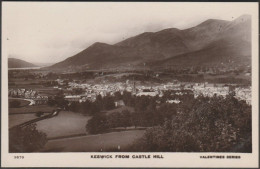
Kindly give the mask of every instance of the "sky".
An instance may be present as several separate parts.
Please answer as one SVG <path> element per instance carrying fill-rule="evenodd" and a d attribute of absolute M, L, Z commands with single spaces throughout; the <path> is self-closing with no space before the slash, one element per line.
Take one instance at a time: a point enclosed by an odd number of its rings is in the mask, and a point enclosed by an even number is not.
<path fill-rule="evenodd" d="M 251 9 L 258 5 L 255 3 L 205 3 L 149 2 L 56 2 L 3 2 L 2 7 L 2 42 L 4 47 L 8 54 L 8 57 L 12 57 L 35 63 L 56 63 L 74 55 L 96 42 L 101 42 L 110 44 L 114 44 L 128 38 L 144 32 L 154 32 L 173 27 L 183 29 L 195 26 L 208 19 L 215 19 L 232 20 L 244 14 L 251 14 Z"/>

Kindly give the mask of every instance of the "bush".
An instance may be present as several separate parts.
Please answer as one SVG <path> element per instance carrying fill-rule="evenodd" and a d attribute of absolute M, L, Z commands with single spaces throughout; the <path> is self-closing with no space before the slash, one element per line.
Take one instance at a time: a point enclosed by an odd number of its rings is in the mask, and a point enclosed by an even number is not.
<path fill-rule="evenodd" d="M 47 142 L 47 137 L 45 133 L 41 132 L 39 132 L 36 128 L 36 123 L 32 124 L 23 128 L 17 128 L 9 130 L 9 152 L 13 153 L 14 152 L 34 152 L 39 150 L 44 147 L 44 146 Z"/>

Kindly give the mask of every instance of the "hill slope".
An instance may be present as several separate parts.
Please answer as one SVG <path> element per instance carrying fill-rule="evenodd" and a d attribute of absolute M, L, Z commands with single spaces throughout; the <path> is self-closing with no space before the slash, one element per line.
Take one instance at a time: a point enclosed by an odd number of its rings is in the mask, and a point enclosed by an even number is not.
<path fill-rule="evenodd" d="M 50 67 L 51 69 L 76 68 L 80 67 L 86 69 L 114 68 L 127 67 L 137 67 L 146 62 L 151 63 L 150 66 L 165 66 L 165 64 L 178 64 L 179 66 L 186 65 L 201 64 L 228 63 L 227 61 L 237 64 L 244 62 L 248 63 L 250 61 L 251 53 L 251 17 L 247 15 L 244 15 L 232 21 L 229 21 L 210 19 L 192 28 L 181 30 L 174 28 L 167 29 L 157 32 L 148 32 L 132 37 L 113 45 L 102 43 L 96 43 L 79 53 L 69 58 Z"/>
<path fill-rule="evenodd" d="M 161 66 L 161 67 L 170 65 L 191 66 L 201 65 L 210 66 L 224 65 L 229 66 L 246 66 L 251 64 L 251 19 L 246 15 L 241 17 L 226 25 L 222 28 L 223 30 L 216 34 L 216 37 L 210 43 L 206 44 L 203 48 L 167 59 L 153 64 L 155 66 Z"/>
<path fill-rule="evenodd" d="M 33 67 L 37 67 L 37 66 L 33 64 L 19 59 L 13 58 L 8 58 L 8 68 L 20 68 Z"/>

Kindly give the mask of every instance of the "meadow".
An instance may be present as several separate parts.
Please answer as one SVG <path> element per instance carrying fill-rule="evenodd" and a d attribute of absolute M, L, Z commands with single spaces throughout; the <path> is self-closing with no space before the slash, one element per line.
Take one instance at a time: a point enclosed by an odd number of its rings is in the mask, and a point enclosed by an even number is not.
<path fill-rule="evenodd" d="M 87 123 L 87 121 L 92 117 L 88 116 L 85 116 L 79 113 L 76 113 L 68 111 L 61 111 L 58 116 L 56 116 L 52 118 L 43 120 L 36 123 L 37 125 L 37 129 L 47 134 L 47 138 L 59 137 L 63 136 L 67 136 L 86 133 L 86 129 L 85 127 Z"/>

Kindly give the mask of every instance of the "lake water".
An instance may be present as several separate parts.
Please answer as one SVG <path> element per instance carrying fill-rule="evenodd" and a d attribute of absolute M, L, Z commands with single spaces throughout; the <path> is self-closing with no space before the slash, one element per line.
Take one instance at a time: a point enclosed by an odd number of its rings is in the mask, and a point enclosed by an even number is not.
<path fill-rule="evenodd" d="M 25 67 L 23 68 L 8 68 L 8 70 L 24 70 L 35 69 L 39 69 L 43 67 Z"/>

